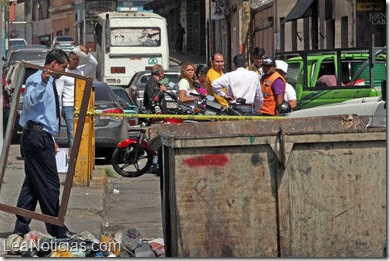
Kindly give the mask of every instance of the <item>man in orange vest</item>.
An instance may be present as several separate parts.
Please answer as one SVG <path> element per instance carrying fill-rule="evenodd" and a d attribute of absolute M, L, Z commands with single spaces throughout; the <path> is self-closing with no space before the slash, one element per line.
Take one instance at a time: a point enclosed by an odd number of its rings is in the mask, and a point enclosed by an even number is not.
<path fill-rule="evenodd" d="M 264 74 L 261 79 L 261 86 L 263 94 L 263 104 L 260 110 L 262 115 L 266 115 L 273 116 L 278 115 L 280 106 L 282 105 L 284 98 L 286 86 L 286 83 L 284 79 L 276 70 L 276 66 L 275 59 L 271 57 L 265 57 L 262 62 L 262 66 Z"/>

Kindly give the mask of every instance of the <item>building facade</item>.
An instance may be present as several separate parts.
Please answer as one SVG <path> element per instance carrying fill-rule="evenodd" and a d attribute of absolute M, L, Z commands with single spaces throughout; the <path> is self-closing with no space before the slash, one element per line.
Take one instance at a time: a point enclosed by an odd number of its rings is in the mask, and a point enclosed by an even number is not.
<path fill-rule="evenodd" d="M 15 11 L 22 23 L 10 22 L 7 30 L 10 37 L 24 37 L 29 43 L 40 44 L 49 44 L 56 35 L 71 35 L 77 42 L 93 47 L 94 43 L 93 33 L 96 14 L 106 11 L 114 10 L 118 7 L 129 7 L 136 6 L 159 14 L 167 19 L 170 47 L 173 51 L 175 42 L 174 28 L 179 22 L 185 29 L 183 51 L 204 56 L 207 63 L 209 55 L 217 51 L 225 55 L 227 69 L 231 68 L 231 57 L 238 53 L 249 54 L 251 49 L 258 46 L 264 48 L 269 56 L 280 52 L 310 49 L 324 49 L 353 47 L 386 46 L 386 0 L 244 0 L 144 0 L 133 1 L 107 0 L 18 0 Z"/>

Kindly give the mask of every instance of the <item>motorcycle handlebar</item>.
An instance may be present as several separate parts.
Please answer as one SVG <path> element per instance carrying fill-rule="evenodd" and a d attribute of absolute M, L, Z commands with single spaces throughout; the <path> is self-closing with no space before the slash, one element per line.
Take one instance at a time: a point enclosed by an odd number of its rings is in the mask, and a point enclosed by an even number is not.
<path fill-rule="evenodd" d="M 202 95 L 198 93 L 190 92 L 189 94 L 193 96 L 202 97 L 200 98 L 204 99 L 207 97 L 204 95 Z"/>

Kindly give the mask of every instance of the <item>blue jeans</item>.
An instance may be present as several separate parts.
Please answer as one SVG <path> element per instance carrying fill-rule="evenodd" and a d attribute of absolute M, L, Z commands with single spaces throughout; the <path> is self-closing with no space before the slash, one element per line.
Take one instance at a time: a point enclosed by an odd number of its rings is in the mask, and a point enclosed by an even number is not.
<path fill-rule="evenodd" d="M 69 147 L 70 149 L 73 145 L 74 136 L 73 138 L 74 119 L 74 106 L 63 106 L 62 109 L 62 116 L 65 120 L 67 128 L 67 135 L 69 142 Z"/>

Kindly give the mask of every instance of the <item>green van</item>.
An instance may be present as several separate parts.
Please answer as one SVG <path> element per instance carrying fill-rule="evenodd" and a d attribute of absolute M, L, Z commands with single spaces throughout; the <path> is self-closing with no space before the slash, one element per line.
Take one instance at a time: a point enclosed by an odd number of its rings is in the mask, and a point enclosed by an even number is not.
<path fill-rule="evenodd" d="M 313 50 L 290 53 L 280 53 L 279 56 L 290 57 L 285 61 L 289 64 L 286 79 L 295 89 L 297 96 L 298 106 L 296 110 L 313 107 L 326 104 L 336 103 L 355 98 L 374 96 L 380 96 L 381 92 L 381 82 L 386 79 L 386 48 L 377 49 L 369 48 L 365 49 L 349 48 L 347 49 L 319 50 Z"/>

